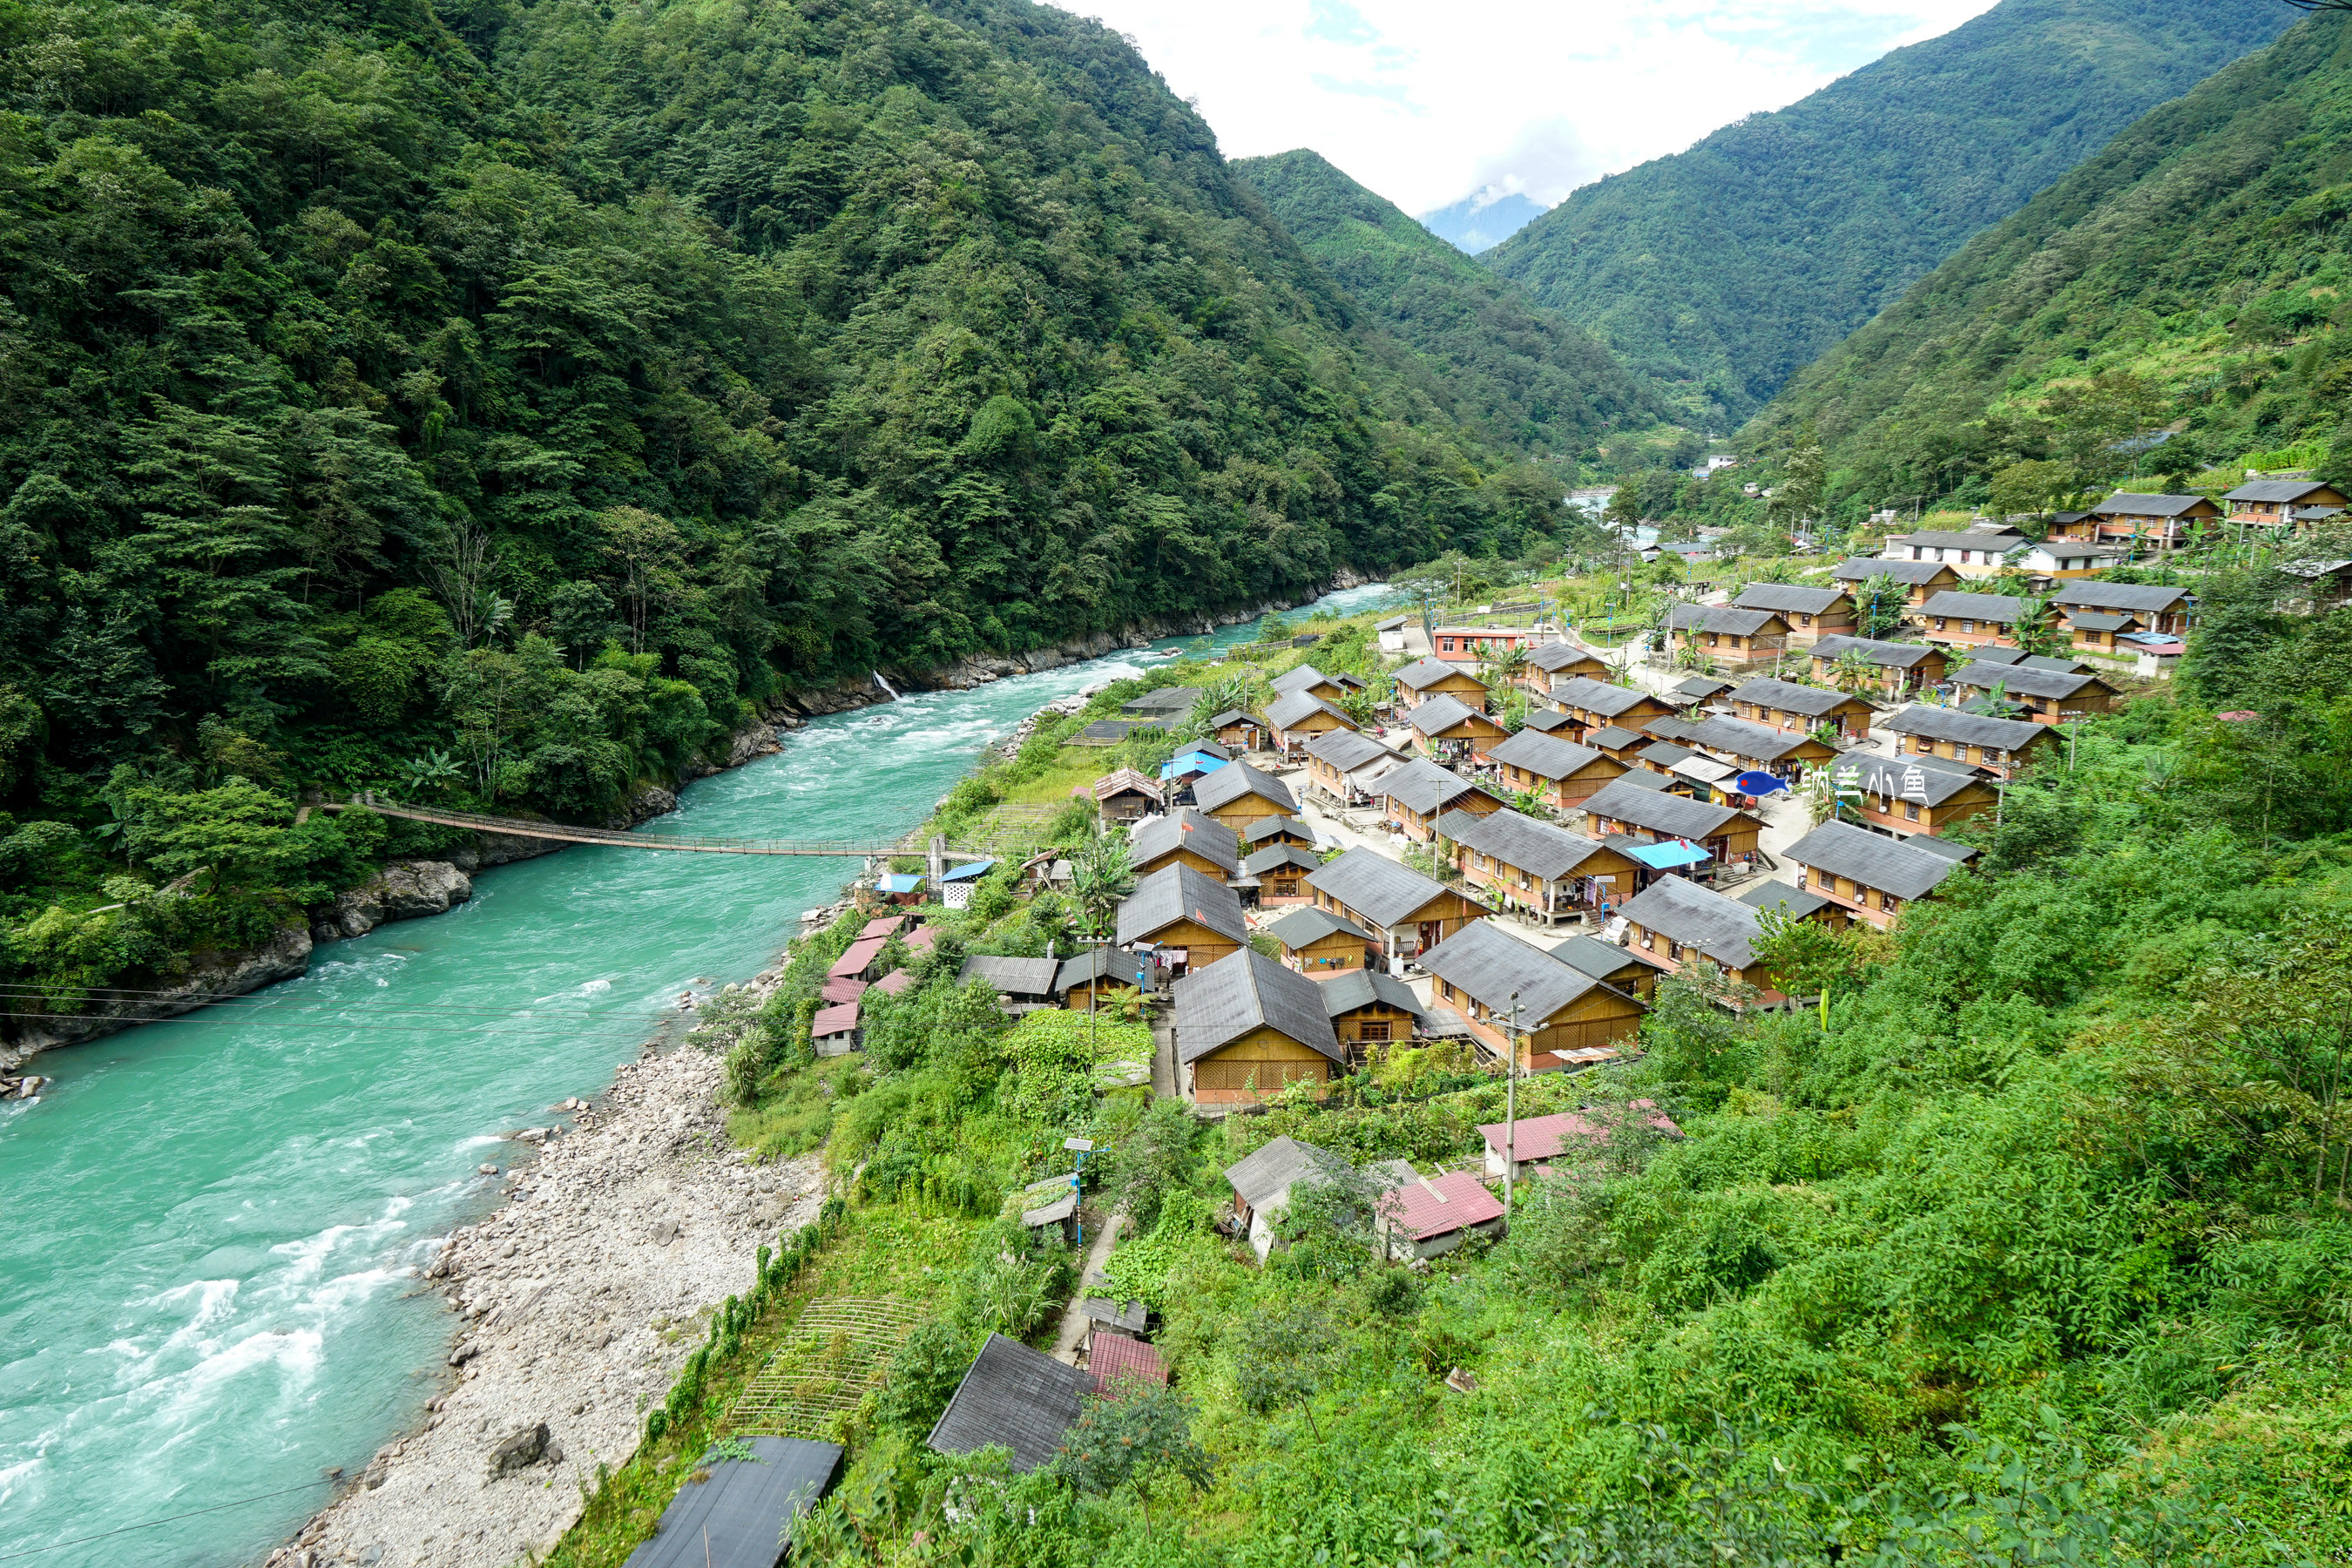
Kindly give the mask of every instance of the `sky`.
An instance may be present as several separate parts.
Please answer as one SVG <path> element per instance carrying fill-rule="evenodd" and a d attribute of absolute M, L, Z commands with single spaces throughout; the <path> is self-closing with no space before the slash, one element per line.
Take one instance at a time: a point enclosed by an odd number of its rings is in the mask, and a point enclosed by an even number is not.
<path fill-rule="evenodd" d="M 1177 94 L 1193 100 L 1232 158 L 1309 147 L 1408 212 L 1420 215 L 1479 191 L 1522 193 L 1548 206 L 1591 180 L 1685 148 L 1710 131 L 1751 112 L 1780 108 L 1894 47 L 1936 36 L 1991 7 L 1991 0 L 1058 0 L 1129 37 Z"/>

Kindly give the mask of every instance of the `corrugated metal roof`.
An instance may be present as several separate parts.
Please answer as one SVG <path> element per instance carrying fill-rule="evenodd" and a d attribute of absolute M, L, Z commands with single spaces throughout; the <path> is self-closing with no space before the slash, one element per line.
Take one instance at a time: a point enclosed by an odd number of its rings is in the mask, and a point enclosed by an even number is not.
<path fill-rule="evenodd" d="M 1381 757 L 1400 755 L 1394 750 L 1371 737 L 1353 730 L 1336 730 L 1318 735 L 1306 746 L 1308 756 L 1323 761 L 1341 773 L 1350 772 Z"/>
<path fill-rule="evenodd" d="M 1585 802 L 1585 808 L 1592 816 L 1624 821 L 1664 836 L 1701 840 L 1725 832 L 1742 814 L 1728 806 L 1720 806 L 1679 796 L 1629 787 L 1623 779 L 1610 784 Z"/>
<path fill-rule="evenodd" d="M 1443 815 L 1435 825 L 1438 834 L 1483 855 L 1487 855 L 1548 881 L 1571 874 L 1602 847 L 1596 841 L 1507 808 L 1485 816 L 1455 812 Z"/>
<path fill-rule="evenodd" d="M 1511 1018 L 1511 993 L 1518 993 L 1519 1026 L 1525 1031 L 1540 1027 L 1559 1012 L 1597 989 L 1611 989 L 1601 982 L 1528 943 L 1507 934 L 1486 921 L 1468 923 L 1421 958 L 1422 969 L 1465 993 L 1504 1021 Z"/>
<path fill-rule="evenodd" d="M 1203 811 L 1213 811 L 1247 795 L 1256 795 L 1279 805 L 1286 813 L 1297 814 L 1298 803 L 1286 784 L 1242 763 L 1233 763 L 1206 776 L 1194 785 L 1194 800 Z"/>
<path fill-rule="evenodd" d="M 975 954 L 965 959 L 958 976 L 959 986 L 977 978 L 984 980 L 1001 994 L 1035 999 L 1052 995 L 1060 964 L 1055 959 L 994 956 Z"/>
<path fill-rule="evenodd" d="M 1759 583 L 1749 584 L 1729 606 L 1736 609 L 1819 615 L 1826 612 L 1848 597 L 1847 590 L 1840 587 L 1816 587 Z"/>
<path fill-rule="evenodd" d="M 1323 1006 L 1318 983 L 1245 947 L 1181 979 L 1175 986 L 1174 1026 L 1180 1062 L 1190 1063 L 1254 1030 L 1267 1027 L 1335 1061 L 1344 1062 L 1345 1056 Z"/>
<path fill-rule="evenodd" d="M 992 1332 L 929 1436 L 929 1446 L 939 1452 L 961 1454 L 997 1445 L 1012 1449 L 1013 1469 L 1027 1474 L 1054 1459 L 1066 1432 L 1080 1413 L 1080 1394 L 1093 1391 L 1087 1374 L 1015 1341 Z"/>
<path fill-rule="evenodd" d="M 2094 688 L 2112 693 L 2113 688 L 2095 675 L 2043 669 L 2026 664 L 2001 666 L 1973 662 L 1948 676 L 1955 685 L 1989 689 L 1999 682 L 2007 691 L 2044 698 L 2067 699 Z"/>
<path fill-rule="evenodd" d="M 1264 930 L 1287 950 L 1296 952 L 1317 941 L 1337 934 L 1356 938 L 1369 944 L 1375 941 L 1370 935 L 1338 915 L 1323 910 L 1309 907 L 1297 909 L 1269 923 Z"/>
<path fill-rule="evenodd" d="M 1090 1342 L 1087 1371 L 1098 1393 L 1110 1395 L 1121 1385 L 1165 1386 L 1169 1379 L 1166 1365 L 1153 1345 L 1139 1340 L 1106 1334 L 1094 1337 Z"/>
<path fill-rule="evenodd" d="M 1353 729 L 1358 727 L 1344 712 L 1328 701 L 1307 691 L 1300 690 L 1280 697 L 1266 709 L 1265 720 L 1272 728 L 1286 730 L 1300 724 L 1317 714 L 1328 715 L 1342 727 Z"/>
<path fill-rule="evenodd" d="M 873 987 L 887 994 L 898 995 L 916 985 L 916 978 L 911 972 L 904 969 L 897 969 L 882 977 Z"/>
<path fill-rule="evenodd" d="M 1193 808 L 1181 807 L 1165 815 L 1141 818 L 1129 828 L 1129 858 L 1134 865 L 1145 865 L 1180 848 L 1189 849 L 1232 873 L 1239 865 L 1239 842 L 1236 831 Z"/>
<path fill-rule="evenodd" d="M 2011 624 L 2023 613 L 2024 601 L 2015 596 L 1946 590 L 1931 595 L 1918 612 L 1926 616 Z"/>
<path fill-rule="evenodd" d="M 1412 761 L 1381 776 L 1377 782 L 1380 794 L 1401 804 L 1417 815 L 1426 818 L 1466 794 L 1481 788 L 1425 757 Z"/>
<path fill-rule="evenodd" d="M 699 1480 L 680 1486 L 648 1538 L 630 1552 L 623 1568 L 773 1568 L 787 1551 L 795 1521 L 834 1488 L 845 1451 L 835 1444 L 761 1436 L 744 1440 L 749 1458 L 706 1458 L 696 1468 Z"/>
<path fill-rule="evenodd" d="M 1504 1123 L 1482 1124 L 1479 1128 L 1488 1148 L 1498 1155 L 1505 1152 L 1507 1131 L 1510 1156 L 1518 1163 L 1554 1160 L 1572 1145 L 1586 1148 L 1605 1144 L 1611 1133 L 1607 1122 L 1610 1112 L 1581 1113 L 1570 1111 L 1521 1119 L 1509 1128 Z M 1672 1136 L 1681 1136 L 1681 1128 L 1648 1100 L 1640 1100 L 1627 1108 L 1635 1113 L 1647 1111 L 1651 1128 Z"/>
<path fill-rule="evenodd" d="M 1307 879 L 1311 885 L 1379 927 L 1391 927 L 1448 891 L 1443 885 L 1371 849 L 1359 846 L 1325 865 Z"/>
<path fill-rule="evenodd" d="M 1842 822 L 1829 822 L 1812 830 L 1781 853 L 1786 859 L 1910 900 L 1925 896 L 1953 872 L 1958 862 L 1947 857 L 1910 847 L 1907 842 Z"/>
<path fill-rule="evenodd" d="M 1249 931 L 1235 891 L 1188 865 L 1171 865 L 1141 879 L 1118 907 L 1116 939 L 1121 947 L 1150 939 L 1180 921 L 1190 920 L 1213 932 L 1245 943 Z"/>
<path fill-rule="evenodd" d="M 1393 679 L 1402 686 L 1416 691 L 1423 689 L 1446 675 L 1460 675 L 1471 679 L 1483 689 L 1486 686 L 1461 666 L 1432 656 L 1422 658 L 1394 672 Z"/>
<path fill-rule="evenodd" d="M 1846 692 L 1809 686 L 1767 677 L 1749 680 L 1732 691 L 1730 700 L 1818 718 L 1860 700 Z"/>
<path fill-rule="evenodd" d="M 1682 945 L 1694 948 L 1732 969 L 1746 968 L 1753 960 L 1750 943 L 1759 930 L 1757 910 L 1737 900 L 1699 887 L 1680 877 L 1669 876 L 1659 879 L 1619 910 L 1630 921 L 1657 932 Z"/>
<path fill-rule="evenodd" d="M 1379 1002 L 1421 1018 L 1425 1009 L 1409 985 L 1395 977 L 1368 969 L 1359 968 L 1345 971 L 1329 979 L 1317 981 L 1328 1016 L 1334 1017 Z"/>
<path fill-rule="evenodd" d="M 1924 584 L 1941 575 L 1957 575 L 1948 564 L 1933 562 L 1892 561 L 1867 557 L 1848 558 L 1835 569 L 1834 575 L 1843 581 L 1860 582 L 1883 575 L 1909 586 Z"/>
<path fill-rule="evenodd" d="M 1894 641 L 1842 636 L 1823 637 L 1808 650 L 1809 657 L 1834 661 L 1848 651 L 1858 651 L 1876 667 L 1909 669 L 1931 654 L 1940 654 L 1944 651 L 1927 643 Z"/>
<path fill-rule="evenodd" d="M 875 917 L 861 929 L 859 941 L 893 935 L 905 925 L 907 917 L 903 915 Z"/>
<path fill-rule="evenodd" d="M 887 939 L 877 937 L 854 942 L 827 971 L 827 978 L 835 978 L 860 974 L 873 963 L 881 951 Z"/>
<path fill-rule="evenodd" d="M 1450 694 L 1442 694 L 1414 707 L 1409 717 L 1411 727 L 1424 735 L 1434 735 L 1473 719 L 1486 716 Z"/>
<path fill-rule="evenodd" d="M 1492 761 L 1511 765 L 1540 777 L 1555 780 L 1563 779 L 1597 762 L 1614 763 L 1599 751 L 1550 735 L 1524 730 L 1491 748 L 1487 754 Z"/>
<path fill-rule="evenodd" d="M 1319 1175 L 1323 1163 L 1334 1158 L 1321 1148 L 1286 1135 L 1275 1138 L 1222 1173 L 1241 1201 L 1253 1210 L 1260 1210 L 1277 1200 L 1302 1179 Z"/>
<path fill-rule="evenodd" d="M 868 987 L 864 980 L 849 976 L 826 978 L 820 990 L 821 999 L 831 1005 L 857 1001 Z"/>
<path fill-rule="evenodd" d="M 1552 683 L 1549 689 L 1551 700 L 1557 703 L 1608 717 L 1619 715 L 1646 700 L 1656 701 L 1650 693 L 1635 689 L 1596 680 L 1589 677 L 1574 677 Z"/>
<path fill-rule="evenodd" d="M 822 1038 L 851 1031 L 859 1026 L 861 1002 L 853 1001 L 820 1009 L 812 1019 L 812 1035 L 814 1038 Z"/>
<path fill-rule="evenodd" d="M 1475 1173 L 1457 1172 L 1403 1184 L 1384 1196 L 1382 1207 L 1392 1230 L 1418 1242 L 1501 1218 L 1504 1211 L 1499 1201 L 1486 1189 Z"/>

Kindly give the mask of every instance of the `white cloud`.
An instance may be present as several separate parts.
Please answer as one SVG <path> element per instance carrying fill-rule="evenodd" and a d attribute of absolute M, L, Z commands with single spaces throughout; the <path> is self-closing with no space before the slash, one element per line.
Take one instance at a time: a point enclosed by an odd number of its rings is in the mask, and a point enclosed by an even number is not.
<path fill-rule="evenodd" d="M 1433 5 L 1411 0 L 1067 0 L 1136 39 L 1144 56 L 1179 94 L 1194 99 L 1230 157 L 1311 147 L 1409 212 L 1431 210 L 1484 187 L 1523 193 L 1549 205 L 1588 181 L 1677 150 L 1747 113 L 1782 107 L 1895 47 L 1937 35 L 1990 8 L 1995 0 L 1496 0 L 1485 4 Z"/>

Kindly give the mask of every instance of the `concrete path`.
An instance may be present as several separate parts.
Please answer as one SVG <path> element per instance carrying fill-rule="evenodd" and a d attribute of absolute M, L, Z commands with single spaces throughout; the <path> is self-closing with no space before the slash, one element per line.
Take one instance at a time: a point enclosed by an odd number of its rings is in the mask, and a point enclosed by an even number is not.
<path fill-rule="evenodd" d="M 1105 1269 L 1118 1233 L 1126 1222 L 1125 1215 L 1115 1215 L 1101 1227 L 1101 1233 L 1088 1246 L 1077 1290 L 1064 1316 L 1053 1356 L 1067 1364 L 1076 1365 L 1079 1347 L 1086 1332 L 1087 1321 L 1081 1303 L 1096 1287 Z"/>

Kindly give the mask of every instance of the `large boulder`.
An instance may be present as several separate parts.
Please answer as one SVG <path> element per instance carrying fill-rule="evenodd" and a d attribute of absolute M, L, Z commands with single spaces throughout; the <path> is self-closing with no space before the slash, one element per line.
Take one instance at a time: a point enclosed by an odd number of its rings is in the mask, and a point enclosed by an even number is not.
<path fill-rule="evenodd" d="M 552 1444 L 552 1435 L 547 1424 L 542 1421 L 520 1429 L 502 1439 L 490 1449 L 488 1467 L 492 1480 L 526 1468 L 546 1458 Z"/>
<path fill-rule="evenodd" d="M 471 882 L 467 874 L 446 860 L 420 860 L 390 863 L 367 883 L 339 895 L 331 910 L 319 922 L 311 934 L 319 940 L 361 936 L 383 923 L 445 912 L 470 897 Z"/>

